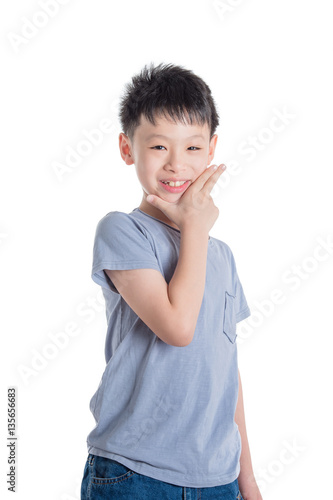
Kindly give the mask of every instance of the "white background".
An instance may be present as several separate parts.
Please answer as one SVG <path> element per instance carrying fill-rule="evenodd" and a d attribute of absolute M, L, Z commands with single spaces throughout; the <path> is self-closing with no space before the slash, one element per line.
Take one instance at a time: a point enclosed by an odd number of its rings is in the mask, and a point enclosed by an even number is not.
<path fill-rule="evenodd" d="M 94 232 L 98 221 L 111 210 L 129 212 L 140 204 L 142 192 L 133 166 L 126 166 L 119 155 L 117 103 L 125 83 L 147 63 L 175 63 L 192 70 L 204 79 L 211 88 L 220 114 L 219 139 L 214 163 L 225 163 L 229 167 L 213 197 L 221 213 L 210 234 L 228 243 L 234 252 L 241 281 L 252 312 L 252 326 L 246 319 L 239 327 L 239 363 L 243 384 L 246 420 L 254 470 L 265 500 L 329 498 L 330 491 L 332 437 L 331 366 L 333 250 L 325 250 L 321 241 L 332 241 L 332 38 L 330 1 L 221 0 L 219 8 L 212 1 L 190 0 L 165 2 L 129 0 L 124 2 L 73 0 L 63 3 L 53 15 L 41 15 L 43 1 L 18 1 L 1 3 L 1 201 L 0 226 L 2 371 L 1 382 L 1 496 L 7 493 L 7 387 L 17 387 L 17 499 L 77 500 L 87 454 L 86 437 L 95 424 L 88 405 L 104 371 L 105 310 L 100 288 L 90 278 Z M 59 177 L 54 162 L 65 164 L 67 152 L 85 138 L 83 131 L 98 128 L 102 119 L 109 119 L 114 129 L 79 162 Z M 50 336 L 68 331 L 71 322 L 76 325 L 75 335 L 63 334 L 67 346 L 57 349 Z M 276 132 L 268 131 L 276 110 L 289 116 Z M 253 138 L 257 139 L 260 149 L 244 154 L 245 143 Z M 274 288 L 280 291 L 280 304 L 270 301 Z"/>

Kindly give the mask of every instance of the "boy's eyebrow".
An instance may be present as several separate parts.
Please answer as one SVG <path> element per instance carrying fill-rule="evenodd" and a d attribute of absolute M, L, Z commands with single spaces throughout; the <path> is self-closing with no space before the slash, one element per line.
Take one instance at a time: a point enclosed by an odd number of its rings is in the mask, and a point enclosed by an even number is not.
<path fill-rule="evenodd" d="M 158 138 L 169 139 L 168 137 L 161 134 L 150 134 L 146 139 L 147 141 L 153 138 Z M 192 136 L 186 138 L 186 140 L 189 139 L 200 138 L 204 139 L 204 136 L 201 134 L 196 134 Z"/>

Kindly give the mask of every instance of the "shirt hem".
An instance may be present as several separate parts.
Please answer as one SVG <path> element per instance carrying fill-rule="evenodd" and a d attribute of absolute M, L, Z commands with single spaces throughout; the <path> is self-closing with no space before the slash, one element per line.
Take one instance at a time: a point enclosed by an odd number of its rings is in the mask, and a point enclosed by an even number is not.
<path fill-rule="evenodd" d="M 236 314 L 236 322 L 239 322 L 244 319 L 250 316 L 251 314 L 251 312 L 249 308 L 250 307 L 246 307 L 246 308 Z"/>
<path fill-rule="evenodd" d="M 236 470 L 233 474 L 215 476 L 204 481 L 189 478 L 185 479 L 182 475 L 178 475 L 179 479 L 172 474 L 169 474 L 165 471 L 159 470 L 154 467 L 127 459 L 124 457 L 92 446 L 88 443 L 88 453 L 117 461 L 129 468 L 136 473 L 150 477 L 154 479 L 178 486 L 196 488 L 203 488 L 220 486 L 232 483 L 234 481 L 238 478 L 240 471 L 240 464 L 239 461 Z"/>
<path fill-rule="evenodd" d="M 120 262 L 122 263 L 116 262 L 104 261 L 94 266 L 91 273 L 91 277 L 93 281 L 97 284 L 101 286 L 106 286 L 109 290 L 109 285 L 107 279 L 97 273 L 100 272 L 104 270 L 104 269 L 119 270 L 148 269 L 153 269 L 161 272 L 159 266 L 152 263 L 148 261 L 138 261 L 134 263 L 132 262 Z"/>
<path fill-rule="evenodd" d="M 137 262 L 130 261 L 116 262 L 118 261 L 111 262 L 113 261 L 102 261 L 94 266 L 92 269 L 92 275 L 101 270 L 106 269 L 109 267 L 113 270 L 129 270 L 141 268 L 151 268 L 155 269 L 160 270 L 159 266 L 157 264 L 150 261 L 135 261 Z"/>

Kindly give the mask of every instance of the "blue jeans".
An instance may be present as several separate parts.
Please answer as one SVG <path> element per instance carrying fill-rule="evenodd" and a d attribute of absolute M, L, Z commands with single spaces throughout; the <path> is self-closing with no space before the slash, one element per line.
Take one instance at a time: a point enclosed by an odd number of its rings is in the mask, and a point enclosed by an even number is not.
<path fill-rule="evenodd" d="M 110 500 L 112 499 L 121 500 L 125 499 L 130 500 L 243 500 L 239 488 L 237 479 L 231 483 L 224 485 L 212 487 L 199 488 L 183 487 L 160 481 L 150 477 L 134 472 L 126 466 L 111 459 L 98 456 L 92 454 L 88 454 L 81 486 L 81 500 Z"/>

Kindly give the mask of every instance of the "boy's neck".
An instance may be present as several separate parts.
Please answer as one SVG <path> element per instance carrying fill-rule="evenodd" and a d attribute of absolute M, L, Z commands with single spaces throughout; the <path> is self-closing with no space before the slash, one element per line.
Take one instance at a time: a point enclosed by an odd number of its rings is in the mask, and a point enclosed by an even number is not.
<path fill-rule="evenodd" d="M 138 208 L 142 211 L 155 218 L 160 220 L 173 227 L 179 230 L 179 227 L 172 221 L 160 210 L 150 204 L 146 200 L 144 196 Z"/>

